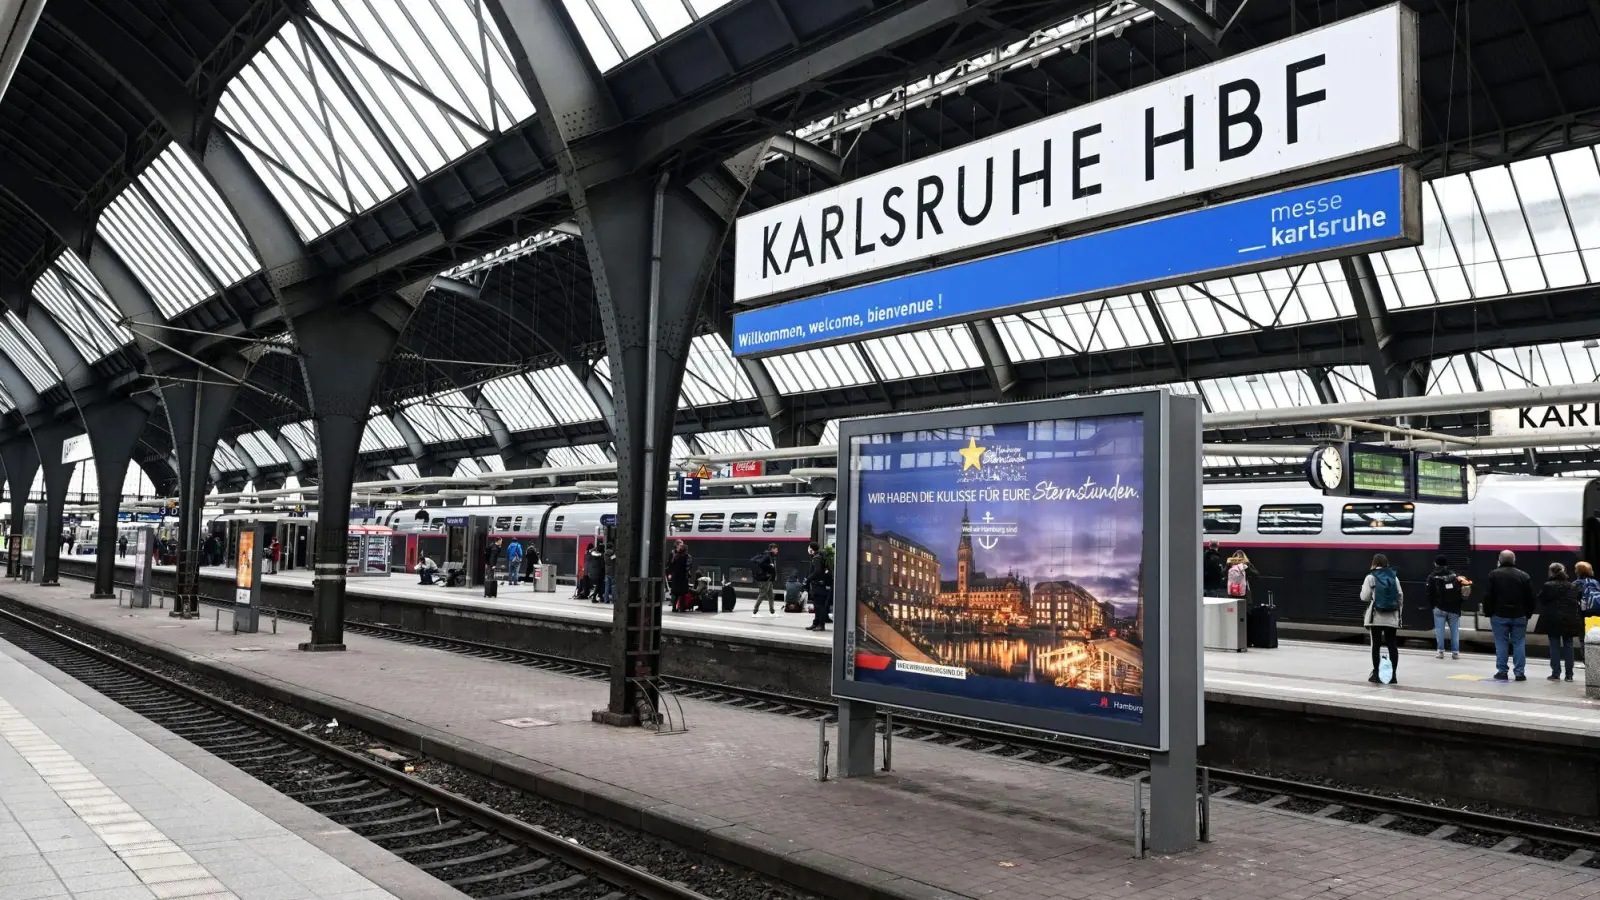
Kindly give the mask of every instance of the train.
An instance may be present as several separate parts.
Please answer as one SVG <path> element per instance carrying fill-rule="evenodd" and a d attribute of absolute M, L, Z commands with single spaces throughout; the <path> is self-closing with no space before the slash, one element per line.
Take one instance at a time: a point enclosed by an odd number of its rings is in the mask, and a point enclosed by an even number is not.
<path fill-rule="evenodd" d="M 1423 582 L 1440 554 L 1459 572 L 1479 582 L 1494 568 L 1500 550 L 1514 550 L 1520 567 L 1542 582 L 1548 564 L 1600 559 L 1600 479 L 1489 473 L 1478 480 L 1476 493 L 1465 504 L 1430 504 L 1328 497 L 1303 482 L 1214 483 L 1203 488 L 1203 540 L 1219 542 L 1225 554 L 1243 549 L 1259 572 L 1255 591 L 1276 606 L 1280 621 L 1325 626 L 1359 627 L 1364 609 L 1358 591 L 1374 553 L 1383 552 L 1399 570 L 1406 597 L 1401 619 L 1405 628 L 1432 628 Z M 779 545 L 779 580 L 803 581 L 808 541 L 831 546 L 837 533 L 834 495 L 774 494 L 667 501 L 668 539 L 684 538 L 702 572 L 716 583 L 749 584 L 752 558 L 769 542 Z M 617 511 L 614 500 L 498 506 L 380 508 L 361 523 L 393 527 L 391 570 L 413 572 L 424 557 L 448 564 L 444 516 L 490 516 L 490 534 L 503 542 L 517 541 L 556 567 L 562 582 L 571 583 L 583 574 L 583 560 Z M 285 533 L 285 568 L 307 567 L 314 517 L 235 512 L 208 518 L 207 528 L 222 536 L 235 521 L 274 519 Z"/>

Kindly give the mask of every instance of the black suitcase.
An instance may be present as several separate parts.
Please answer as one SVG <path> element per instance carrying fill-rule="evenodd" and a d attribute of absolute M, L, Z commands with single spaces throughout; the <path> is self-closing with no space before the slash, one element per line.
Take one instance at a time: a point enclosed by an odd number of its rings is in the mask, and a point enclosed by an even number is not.
<path fill-rule="evenodd" d="M 696 592 L 697 602 L 697 609 L 701 612 L 714 613 L 718 611 L 718 595 L 709 588 L 705 590 Z"/>
<path fill-rule="evenodd" d="M 721 593 L 721 612 L 730 612 L 735 609 L 737 598 L 737 592 L 733 584 L 729 583 L 722 586 Z"/>
<path fill-rule="evenodd" d="M 498 582 L 491 574 L 484 582 L 484 596 L 487 598 L 497 598 Z"/>
<path fill-rule="evenodd" d="M 1275 607 L 1269 606 L 1261 606 L 1249 610 L 1247 614 L 1247 640 L 1249 648 L 1274 649 L 1278 647 L 1277 625 Z"/>

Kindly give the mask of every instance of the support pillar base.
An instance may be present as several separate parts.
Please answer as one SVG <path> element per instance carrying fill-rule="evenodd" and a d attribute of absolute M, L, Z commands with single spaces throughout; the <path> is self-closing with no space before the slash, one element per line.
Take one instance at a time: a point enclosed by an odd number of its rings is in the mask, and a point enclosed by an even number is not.
<path fill-rule="evenodd" d="M 327 643 L 303 642 L 298 645 L 298 650 L 306 652 L 332 652 L 345 651 L 347 646 L 343 643 Z"/>
<path fill-rule="evenodd" d="M 199 615 L 197 611 L 184 611 L 175 609 L 169 612 L 169 617 L 183 619 L 198 619 Z"/>
<path fill-rule="evenodd" d="M 839 699 L 838 704 L 838 771 L 841 778 L 870 777 L 875 774 L 874 762 L 876 713 L 876 705 L 864 701 L 845 699 Z"/>
<path fill-rule="evenodd" d="M 113 593 L 104 593 L 92 592 L 90 595 L 90 599 L 116 599 L 116 595 Z"/>
<path fill-rule="evenodd" d="M 616 713 L 606 709 L 592 710 L 592 722 L 617 727 L 635 727 L 639 725 L 639 720 L 637 715 L 630 713 Z"/>

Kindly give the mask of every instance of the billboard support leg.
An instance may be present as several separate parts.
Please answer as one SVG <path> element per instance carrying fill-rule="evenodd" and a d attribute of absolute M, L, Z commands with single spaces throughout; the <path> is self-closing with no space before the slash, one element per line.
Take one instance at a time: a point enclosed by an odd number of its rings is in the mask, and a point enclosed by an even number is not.
<path fill-rule="evenodd" d="M 1197 768 L 1195 746 L 1191 744 L 1176 744 L 1167 752 L 1150 753 L 1149 849 L 1164 854 L 1184 852 L 1196 848 L 1198 831 L 1198 809 L 1195 799 Z"/>
<path fill-rule="evenodd" d="M 874 771 L 874 754 L 876 717 L 877 705 L 857 700 L 840 699 L 838 716 L 839 778 L 870 776 Z"/>

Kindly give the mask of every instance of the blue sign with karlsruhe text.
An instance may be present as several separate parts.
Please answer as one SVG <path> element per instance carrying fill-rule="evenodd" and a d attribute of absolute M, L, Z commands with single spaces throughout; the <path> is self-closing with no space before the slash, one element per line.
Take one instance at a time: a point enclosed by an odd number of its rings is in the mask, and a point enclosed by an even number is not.
<path fill-rule="evenodd" d="M 738 314 L 734 321 L 733 349 L 736 356 L 755 356 L 1049 306 L 1064 300 L 1160 286 L 1419 242 L 1421 235 L 1420 196 L 1414 171 L 1395 167 L 1168 216 Z"/>

